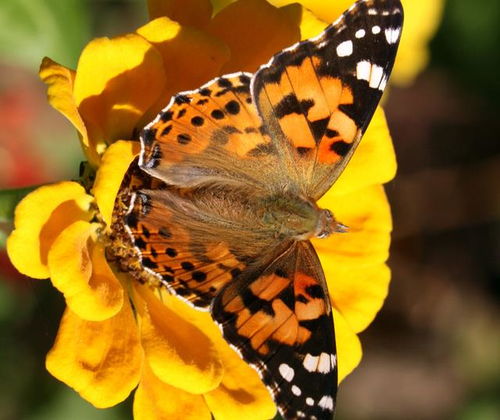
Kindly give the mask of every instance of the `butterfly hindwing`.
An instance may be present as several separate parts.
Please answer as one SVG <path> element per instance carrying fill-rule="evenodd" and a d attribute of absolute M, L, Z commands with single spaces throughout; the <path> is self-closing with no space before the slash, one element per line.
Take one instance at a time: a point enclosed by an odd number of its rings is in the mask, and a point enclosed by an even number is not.
<path fill-rule="evenodd" d="M 332 314 L 324 277 L 319 261 L 312 246 L 307 240 L 278 247 L 268 258 L 268 262 L 251 268 L 223 289 L 212 305 L 212 316 L 221 327 L 225 338 L 259 373 L 275 400 L 282 415 L 288 419 L 302 418 L 331 419 L 333 415 L 337 385 L 337 369 Z"/>
<path fill-rule="evenodd" d="M 317 199 L 328 190 L 347 164 L 369 123 L 384 90 L 393 65 L 400 37 L 403 17 L 403 11 L 399 0 L 367 0 L 358 2 L 316 38 L 304 41 L 277 54 L 254 75 L 251 91 L 260 114 L 272 133 L 275 144 L 285 162 L 285 167 L 296 168 L 291 173 L 306 194 Z"/>
<path fill-rule="evenodd" d="M 199 309 L 208 309 L 213 299 L 225 285 L 237 278 L 247 267 L 250 261 L 255 261 L 263 254 L 263 250 L 276 246 L 277 240 L 259 227 L 259 219 L 255 212 L 234 204 L 243 202 L 243 197 L 253 196 L 251 190 L 246 189 L 240 190 L 232 188 L 225 191 L 220 187 L 182 190 L 162 182 L 139 170 L 135 164 L 131 165 L 126 182 L 129 190 L 121 194 L 130 197 L 125 204 L 123 219 L 126 227 L 125 241 L 130 243 L 135 258 L 143 269 L 156 278 L 158 282 L 166 286 L 171 292 Z M 120 230 L 115 226 L 114 231 Z"/>

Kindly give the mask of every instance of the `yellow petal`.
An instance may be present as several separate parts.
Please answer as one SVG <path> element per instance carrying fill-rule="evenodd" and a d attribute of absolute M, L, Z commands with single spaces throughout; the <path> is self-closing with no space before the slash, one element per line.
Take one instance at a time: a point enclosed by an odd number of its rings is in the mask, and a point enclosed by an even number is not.
<path fill-rule="evenodd" d="M 291 18 L 294 25 L 299 26 L 301 39 L 302 40 L 311 38 L 321 33 L 326 27 L 327 23 L 320 19 L 315 16 L 310 10 L 306 9 L 297 3 L 294 3 L 283 7 L 280 9 L 288 14 L 289 18 Z"/>
<path fill-rule="evenodd" d="M 328 284 L 331 300 L 336 309 L 341 313 L 346 321 L 355 333 L 361 332 L 371 323 L 382 306 L 387 295 L 391 274 L 389 269 L 386 264 L 379 264 L 356 267 L 354 266 L 334 265 L 324 262 L 323 267 Z M 321 253 L 320 259 L 328 261 L 328 257 Z"/>
<path fill-rule="evenodd" d="M 86 194 L 82 186 L 74 182 L 63 182 L 41 187 L 26 196 L 18 205 L 15 210 L 14 229 L 7 241 L 7 251 L 11 261 L 18 271 L 28 276 L 41 279 L 49 277 L 49 272 L 47 264 L 47 257 L 50 247 L 61 231 L 77 220 L 89 220 L 91 215 L 88 211 L 92 197 Z"/>
<path fill-rule="evenodd" d="M 210 20 L 212 12 L 212 6 L 209 0 L 148 0 L 148 9 L 151 20 L 160 17 L 167 17 L 181 24 L 201 28 L 207 25 Z"/>
<path fill-rule="evenodd" d="M 334 21 L 347 9 L 353 4 L 354 0 L 339 0 L 335 1 L 315 0 L 267 0 L 272 4 L 278 7 L 284 6 L 293 3 L 298 3 L 311 11 L 318 18 L 328 23 L 332 23 Z"/>
<path fill-rule="evenodd" d="M 211 414 L 202 396 L 189 393 L 178 388 L 173 387 L 163 382 L 155 376 L 150 367 L 145 362 L 142 378 L 134 397 L 133 414 L 134 420 L 168 419 L 199 420 L 211 420 Z"/>
<path fill-rule="evenodd" d="M 221 384 L 212 391 L 205 394 L 205 399 L 212 412 L 217 420 L 240 418 L 251 420 L 258 419 L 272 418 L 276 410 L 273 400 L 261 380 L 256 371 L 243 361 L 240 357 L 227 343 L 223 338 L 219 329 L 208 313 L 197 311 L 182 302 L 177 298 L 170 296 L 165 299 L 168 307 L 204 332 L 215 345 L 224 367 L 224 373 Z"/>
<path fill-rule="evenodd" d="M 165 305 L 145 286 L 136 285 L 136 289 L 145 302 L 144 307 L 140 309 L 142 341 L 147 360 L 152 370 L 159 379 L 164 382 L 188 392 L 195 394 L 205 393 L 217 387 L 224 371 L 219 356 L 210 339 L 206 334 Z"/>
<path fill-rule="evenodd" d="M 353 331 L 344 318 L 339 312 L 334 309 L 333 314 L 337 352 L 338 374 L 338 379 L 339 383 L 350 373 L 357 367 L 361 360 L 362 354 L 361 344 L 357 335 Z"/>
<path fill-rule="evenodd" d="M 324 267 L 331 266 L 333 271 L 337 265 L 344 265 L 348 267 L 358 267 L 381 263 L 387 261 L 390 241 L 390 233 L 392 229 L 392 223 L 390 209 L 383 187 L 376 185 L 341 196 L 337 196 L 328 192 L 319 202 L 319 206 L 332 210 L 337 220 L 349 227 L 349 232 L 340 234 L 334 234 L 325 239 L 317 239 L 313 241 L 314 245 L 320 256 Z"/>
<path fill-rule="evenodd" d="M 145 125 L 162 109 L 168 104 L 172 95 L 181 91 L 195 89 L 221 73 L 222 66 L 229 60 L 230 54 L 228 47 L 217 38 L 201 30 L 187 26 L 183 26 L 167 17 L 163 17 L 152 21 L 137 30 L 137 33 L 141 35 L 157 49 L 163 58 L 165 73 L 165 85 L 157 101 L 148 111 L 142 120 Z"/>
<path fill-rule="evenodd" d="M 95 197 L 101 215 L 108 227 L 111 226 L 112 218 L 112 214 L 116 197 L 124 176 L 128 168 L 134 159 L 140 152 L 140 145 L 138 142 L 124 141 L 117 141 L 108 148 L 102 158 L 101 164 L 97 172 L 92 192 Z"/>
<path fill-rule="evenodd" d="M 114 316 L 121 308 L 123 304 L 123 288 L 108 265 L 105 256 L 104 245 L 97 243 L 93 243 L 90 237 L 96 227 L 84 221 L 78 221 L 66 228 L 58 237 L 49 251 L 48 260 L 52 284 L 64 294 L 68 307 L 80 318 L 91 321 L 100 321 Z"/>
<path fill-rule="evenodd" d="M 402 0 L 405 14 L 405 21 L 397 57 L 392 74 L 391 80 L 400 85 L 409 85 L 419 73 L 427 66 L 430 54 L 429 49 L 429 42 L 433 37 L 440 24 L 443 10 L 444 0 L 430 0 L 414 1 Z"/>
<path fill-rule="evenodd" d="M 157 99 L 163 89 L 164 79 L 163 61 L 157 50 L 142 37 L 135 34 L 130 34 L 111 39 L 101 38 L 91 41 L 82 52 L 78 64 L 74 87 L 74 96 L 81 115 L 87 127 L 90 145 L 100 153 L 104 152 L 105 145 L 119 139 L 130 139 L 134 137 L 137 125 L 143 114 Z"/>
<path fill-rule="evenodd" d="M 141 374 L 143 359 L 138 330 L 129 304 L 123 306 L 121 311 L 110 319 L 100 322 L 84 321 L 68 309 L 64 313 L 56 339 L 55 344 L 48 354 L 46 360 L 46 368 L 52 375 L 72 388 L 85 399 L 98 408 L 110 407 L 124 400 L 137 385 Z"/>
<path fill-rule="evenodd" d="M 208 27 L 208 31 L 222 40 L 231 48 L 231 60 L 223 66 L 223 73 L 230 73 L 236 71 L 254 71 L 261 65 L 267 62 L 274 53 L 297 42 L 300 38 L 299 26 L 293 24 L 286 11 L 275 8 L 264 0 L 238 0 L 222 10 L 213 18 Z"/>
<path fill-rule="evenodd" d="M 342 195 L 365 187 L 371 185 L 385 183 L 395 177 L 397 166 L 394 149 L 384 113 L 381 107 L 378 107 L 368 128 L 351 160 L 332 188 L 331 193 L 338 195 Z"/>
<path fill-rule="evenodd" d="M 46 56 L 42 61 L 39 74 L 41 79 L 47 86 L 47 94 L 49 103 L 70 121 L 78 131 L 84 152 L 92 163 L 97 163 L 98 159 L 93 150 L 89 146 L 87 130 L 78 110 L 76 102 L 73 93 L 75 72 L 55 62 Z"/>
<path fill-rule="evenodd" d="M 241 418 L 247 420 L 257 420 L 273 418 L 276 412 L 276 407 L 268 391 L 263 384 L 256 371 L 243 361 L 238 354 L 223 341 L 219 341 L 217 347 L 221 355 L 225 369 L 225 373 L 219 387 L 205 395 L 205 399 L 212 412 L 217 420 L 231 420 Z"/>

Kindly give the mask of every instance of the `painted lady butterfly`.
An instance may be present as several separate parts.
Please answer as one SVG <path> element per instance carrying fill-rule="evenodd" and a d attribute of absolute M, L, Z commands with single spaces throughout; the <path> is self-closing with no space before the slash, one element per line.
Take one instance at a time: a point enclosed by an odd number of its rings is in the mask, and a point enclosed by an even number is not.
<path fill-rule="evenodd" d="M 171 292 L 200 310 L 209 310 L 231 346 L 259 372 L 284 418 L 332 419 L 337 388 L 337 367 L 332 312 L 322 268 L 309 239 L 346 231 L 330 211 L 318 208 L 316 202 L 333 184 L 347 164 L 369 123 L 388 80 L 394 62 L 403 23 L 403 10 L 399 0 L 363 0 L 356 3 L 319 36 L 299 43 L 278 53 L 254 74 L 236 73 L 219 77 L 196 90 L 175 95 L 168 106 L 142 132 L 140 158 L 130 170 L 119 195 L 115 231 L 121 228 L 128 270 L 149 282 L 153 277 Z"/>

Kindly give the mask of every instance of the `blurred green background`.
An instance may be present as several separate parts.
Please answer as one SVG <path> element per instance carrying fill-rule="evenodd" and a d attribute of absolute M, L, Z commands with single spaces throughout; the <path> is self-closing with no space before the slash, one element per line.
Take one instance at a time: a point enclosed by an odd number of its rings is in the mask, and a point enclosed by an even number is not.
<path fill-rule="evenodd" d="M 394 274 L 389 298 L 373 325 L 361 335 L 365 353 L 361 366 L 341 385 L 338 420 L 369 420 L 430 419 L 487 420 L 500 419 L 500 70 L 500 2 L 496 0 L 447 0 L 441 25 L 431 44 L 431 64 L 410 87 L 392 87 L 386 107 L 399 161 L 398 177 L 386 187 L 393 209 L 395 227 L 390 262 Z M 0 188 L 29 186 L 76 177 L 81 154 L 72 126 L 46 104 L 44 85 L 37 78 L 37 68 L 44 55 L 75 69 L 79 52 L 90 39 L 132 31 L 147 20 L 146 4 L 140 0 L 1 0 L 0 9 Z M 44 356 L 51 346 L 64 305 L 62 297 L 46 282 L 23 278 L 9 265 L 3 246 L 10 224 L 0 219 L 0 420 L 115 419 L 131 419 L 131 401 L 109 410 L 97 410 L 79 398 L 74 392 L 50 376 L 44 369 Z"/>

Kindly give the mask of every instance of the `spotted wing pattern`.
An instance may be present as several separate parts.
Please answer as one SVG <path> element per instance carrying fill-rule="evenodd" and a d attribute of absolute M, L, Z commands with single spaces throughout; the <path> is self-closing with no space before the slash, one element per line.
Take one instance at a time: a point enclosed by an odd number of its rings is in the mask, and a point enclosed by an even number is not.
<path fill-rule="evenodd" d="M 177 185 L 185 188 L 213 183 L 225 184 L 244 183 L 258 189 L 268 188 L 265 181 L 273 178 L 278 164 L 277 158 L 271 138 L 257 113 L 250 92 L 251 74 L 237 73 L 217 78 L 196 90 L 180 93 L 173 97 L 170 103 L 144 131 L 141 136 L 142 149 L 140 167 L 153 176 L 157 177 L 172 185 Z"/>
<path fill-rule="evenodd" d="M 337 386 L 337 369 L 332 314 L 321 266 L 310 242 L 304 241 L 285 245 L 270 255 L 267 264 L 243 273 L 236 281 L 227 285 L 216 298 L 212 307 L 213 318 L 221 326 L 225 339 L 234 346 L 241 356 L 257 370 L 276 401 L 281 413 L 286 419 L 307 418 L 327 419 L 333 416 Z"/>
<path fill-rule="evenodd" d="M 252 91 L 259 113 L 272 132 L 276 147 L 294 179 L 308 196 L 318 199 L 328 190 L 347 164 L 369 123 L 384 90 L 393 65 L 401 33 L 403 13 L 399 0 L 367 0 L 358 2 L 317 37 L 297 44 L 276 55 L 257 72 L 252 82 Z"/>

